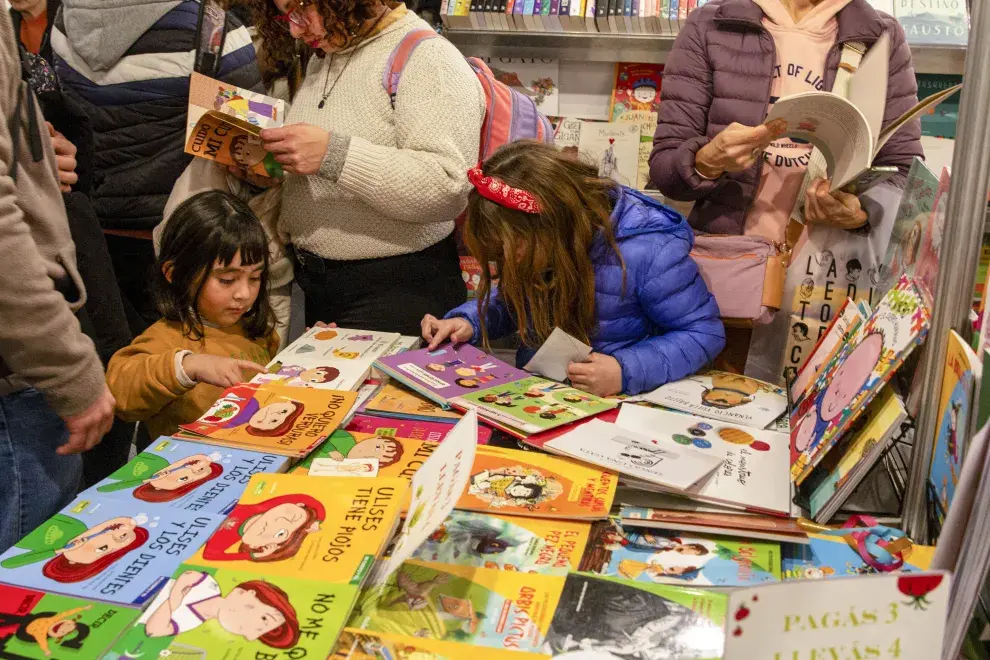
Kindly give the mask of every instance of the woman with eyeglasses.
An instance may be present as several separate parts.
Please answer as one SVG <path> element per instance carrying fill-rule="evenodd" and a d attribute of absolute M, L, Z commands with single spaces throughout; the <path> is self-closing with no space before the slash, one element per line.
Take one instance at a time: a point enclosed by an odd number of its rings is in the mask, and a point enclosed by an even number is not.
<path fill-rule="evenodd" d="M 454 219 L 465 207 L 469 187 L 465 172 L 476 162 L 485 103 L 479 82 L 456 48 L 444 39 L 425 39 L 413 50 L 403 68 L 394 104 L 382 82 L 390 57 L 410 31 L 432 29 L 402 4 L 373 0 L 254 0 L 262 48 L 262 68 L 273 68 L 292 58 L 299 40 L 317 52 L 307 66 L 306 75 L 293 100 L 284 127 L 262 131 L 263 143 L 285 170 L 279 232 L 289 240 L 296 267 L 296 278 L 306 295 L 306 322 L 332 321 L 341 326 L 419 335 L 419 321 L 426 314 L 441 314 L 466 299 L 453 235 Z"/>

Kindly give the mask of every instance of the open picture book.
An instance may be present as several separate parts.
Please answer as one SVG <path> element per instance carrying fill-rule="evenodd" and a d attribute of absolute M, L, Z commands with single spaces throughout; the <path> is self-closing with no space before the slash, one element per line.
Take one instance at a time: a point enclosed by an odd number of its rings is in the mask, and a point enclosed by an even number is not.
<path fill-rule="evenodd" d="M 278 178 L 283 175 L 281 166 L 263 146 L 260 135 L 262 129 L 282 127 L 286 111 L 284 101 L 212 79 L 199 73 L 193 73 L 190 78 L 189 100 L 185 147 L 185 153 L 225 165 L 236 166 L 262 176 Z"/>
<path fill-rule="evenodd" d="M 860 65 L 849 81 L 847 98 L 825 91 L 804 92 L 783 98 L 776 102 L 768 115 L 765 124 L 782 119 L 787 125 L 784 135 L 811 143 L 821 152 L 827 164 L 827 173 L 812 172 L 810 177 L 823 176 L 830 179 L 832 190 L 843 190 L 856 194 L 896 173 L 896 168 L 872 166 L 874 158 L 891 136 L 929 109 L 958 92 L 961 84 L 927 97 L 883 128 L 884 115 L 886 106 L 890 43 L 888 35 L 884 34 L 865 54 Z"/>

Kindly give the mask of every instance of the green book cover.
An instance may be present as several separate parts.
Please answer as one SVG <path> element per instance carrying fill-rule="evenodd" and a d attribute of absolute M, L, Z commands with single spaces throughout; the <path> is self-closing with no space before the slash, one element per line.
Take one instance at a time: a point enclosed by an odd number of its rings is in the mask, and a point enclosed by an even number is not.
<path fill-rule="evenodd" d="M 476 408 L 481 416 L 492 422 L 519 430 L 526 434 L 534 434 L 604 412 L 616 407 L 615 402 L 603 399 L 566 385 L 538 377 L 529 377 L 482 390 L 468 393 L 451 400 L 456 407 Z"/>
<path fill-rule="evenodd" d="M 542 651 L 557 657 L 584 656 L 581 652 L 588 654 L 599 653 L 600 657 L 633 658 L 691 658 L 697 660 L 716 660 L 721 658 L 725 639 L 723 628 L 727 605 L 727 595 L 709 590 L 670 586 L 573 573 L 567 577 Z"/>
<path fill-rule="evenodd" d="M 710 535 L 624 526 L 614 519 L 595 523 L 587 547 L 578 570 L 647 583 L 670 584 L 696 587 L 701 586 L 737 587 L 777 581 L 781 579 L 780 544 L 775 542 L 748 540 Z"/>
<path fill-rule="evenodd" d="M 12 586 L 0 585 L 0 658 L 16 660 L 23 658 L 38 659 L 49 658 L 86 660 L 102 657 L 118 637 L 141 614 L 138 610 Z"/>
<path fill-rule="evenodd" d="M 255 660 L 265 658 L 325 658 L 329 656 L 357 598 L 357 585 L 326 583 L 295 578 L 264 576 L 223 569 L 214 569 L 185 564 L 180 567 L 131 629 L 124 634 L 107 657 L 113 660 L 168 657 L 179 658 L 223 658 L 227 660 Z"/>

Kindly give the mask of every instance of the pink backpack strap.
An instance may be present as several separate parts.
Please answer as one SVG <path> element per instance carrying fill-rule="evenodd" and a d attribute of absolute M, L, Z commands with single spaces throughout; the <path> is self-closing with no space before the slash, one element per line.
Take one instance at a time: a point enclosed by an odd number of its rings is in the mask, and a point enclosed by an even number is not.
<path fill-rule="evenodd" d="M 383 75 L 382 84 L 389 97 L 391 104 L 394 110 L 396 97 L 402 72 L 416 48 L 423 42 L 440 36 L 436 31 L 422 29 L 420 30 L 413 30 L 405 34 L 400 42 L 392 51 L 386 64 Z"/>

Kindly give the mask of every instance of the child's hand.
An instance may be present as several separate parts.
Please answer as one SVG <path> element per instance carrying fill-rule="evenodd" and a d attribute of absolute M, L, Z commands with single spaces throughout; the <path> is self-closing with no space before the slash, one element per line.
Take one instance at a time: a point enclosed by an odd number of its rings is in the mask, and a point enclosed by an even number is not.
<path fill-rule="evenodd" d="M 199 383 L 204 383 L 223 388 L 227 388 L 251 379 L 252 375 L 266 373 L 266 367 L 250 361 L 212 355 L 191 353 L 185 356 L 182 361 L 182 367 L 189 379 Z"/>
<path fill-rule="evenodd" d="M 567 372 L 569 379 L 574 386 L 597 396 L 604 397 L 619 394 L 622 390 L 622 369 L 620 364 L 614 357 L 596 353 L 592 353 L 584 362 L 570 362 Z"/>
<path fill-rule="evenodd" d="M 421 322 L 422 337 L 429 343 L 429 350 L 434 350 L 447 339 L 453 343 L 465 343 L 471 340 L 474 335 L 474 329 L 470 322 L 463 318 L 456 318 L 440 320 L 428 313 Z"/>

